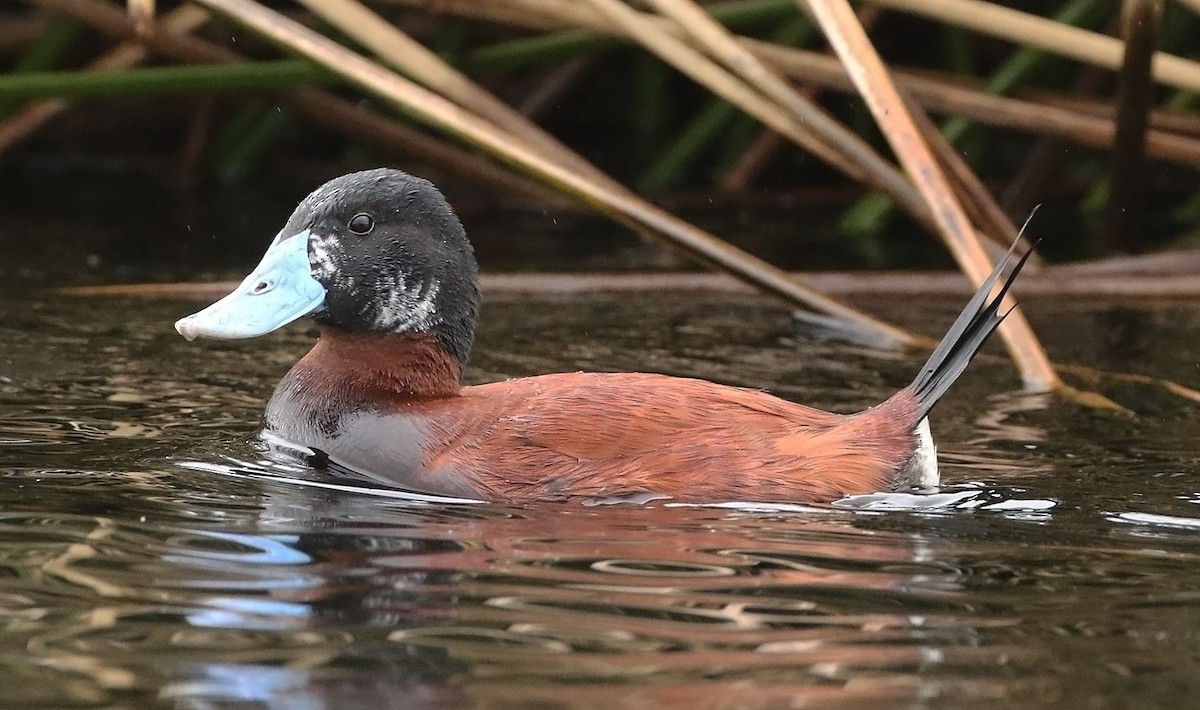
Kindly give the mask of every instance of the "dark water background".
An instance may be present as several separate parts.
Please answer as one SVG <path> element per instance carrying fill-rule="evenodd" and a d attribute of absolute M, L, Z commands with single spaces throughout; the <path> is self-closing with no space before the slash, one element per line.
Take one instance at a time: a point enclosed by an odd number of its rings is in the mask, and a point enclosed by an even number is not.
<path fill-rule="evenodd" d="M 187 344 L 169 325 L 201 304 L 14 293 L 0 301 L 0 704 L 18 708 L 356 708 L 1197 707 L 1200 696 L 1200 407 L 1145 385 L 1102 382 L 1103 390 L 1139 412 L 1135 418 L 1093 411 L 1050 397 L 1023 394 L 1006 363 L 978 361 L 933 415 L 947 485 L 939 497 L 873 499 L 838 508 L 426 504 L 370 491 L 343 491 L 311 473 L 266 463 L 249 441 L 272 386 L 312 340 L 304 325 L 255 342 Z M 490 302 L 469 376 L 476 381 L 562 370 L 652 370 L 767 388 L 782 396 L 845 412 L 873 404 L 909 380 L 921 357 L 806 339 L 774 302 L 743 297 L 658 294 Z M 1200 386 L 1200 304 L 1059 302 L 1046 299 L 1026 303 L 1056 360 L 1146 373 Z M 938 333 L 960 304 L 859 302 L 924 333 Z"/>

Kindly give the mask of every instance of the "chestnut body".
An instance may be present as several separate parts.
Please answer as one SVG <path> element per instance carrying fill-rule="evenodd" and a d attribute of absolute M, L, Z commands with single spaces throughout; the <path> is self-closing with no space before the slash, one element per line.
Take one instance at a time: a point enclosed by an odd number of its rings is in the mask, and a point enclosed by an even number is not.
<path fill-rule="evenodd" d="M 266 429 L 284 440 L 319 451 L 336 464 L 420 492 L 497 500 L 548 499 L 649 494 L 687 501 L 829 501 L 845 495 L 912 486 L 922 482 L 909 466 L 918 448 L 913 398 L 901 393 L 880 406 L 855 415 L 839 415 L 782 400 L 759 390 L 730 387 L 701 380 L 640 373 L 560 373 L 459 388 L 456 369 L 434 340 L 421 336 L 385 336 L 367 339 L 325 329 L 318 345 L 283 378 L 267 408 Z"/>

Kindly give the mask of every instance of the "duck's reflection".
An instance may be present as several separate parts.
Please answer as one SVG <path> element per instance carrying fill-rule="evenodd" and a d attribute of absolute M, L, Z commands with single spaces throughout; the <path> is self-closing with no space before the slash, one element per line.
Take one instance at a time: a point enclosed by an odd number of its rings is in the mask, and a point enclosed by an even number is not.
<path fill-rule="evenodd" d="M 197 667 L 195 677 L 166 684 L 158 695 L 158 699 L 171 702 L 177 707 L 242 707 L 269 710 L 332 710 L 336 708 L 365 708 L 384 710 L 407 710 L 411 708 L 436 708 L 461 706 L 466 698 L 461 692 L 444 682 L 422 682 L 400 667 L 394 675 L 384 668 L 375 668 L 370 672 L 324 672 L 313 668 L 250 664 L 227 664 L 213 663 Z"/>
<path fill-rule="evenodd" d="M 518 509 L 489 506 L 415 506 L 354 495 L 268 484 L 255 534 L 178 537 L 173 553 L 159 556 L 163 571 L 189 599 L 189 663 L 175 668 L 162 694 L 181 703 L 243 702 L 255 707 L 347 707 L 352 700 L 373 707 L 433 707 L 471 702 L 501 706 L 619 707 L 635 698 L 670 706 L 703 696 L 740 707 L 773 707 L 785 700 L 896 700 L 922 693 L 921 671 L 961 652 L 981 655 L 979 629 L 1004 620 L 979 618 L 956 594 L 962 578 L 959 568 L 936 560 L 919 536 L 863 529 L 856 514 L 830 511 L 772 515 L 719 509 L 663 506 L 587 508 L 563 506 Z"/>
<path fill-rule="evenodd" d="M 645 506 L 502 506 L 432 504 L 333 490 L 242 467 L 239 481 L 214 482 L 211 473 L 174 472 L 173 501 L 155 477 L 144 473 L 141 513 L 161 507 L 160 514 L 136 519 L 62 513 L 50 527 L 17 516 L 0 524 L 53 536 L 46 545 L 59 552 L 35 564 L 42 586 L 70 590 L 75 602 L 57 597 L 52 608 L 80 608 L 68 617 L 28 617 L 27 662 L 71 669 L 96 694 L 152 696 L 180 707 L 439 707 L 456 705 L 618 707 L 635 699 L 666 706 L 711 696 L 715 707 L 774 707 L 786 702 L 884 702 L 936 692 L 1000 694 L 1013 686 L 1011 680 L 980 681 L 963 691 L 959 669 L 1001 662 L 1012 668 L 1031 654 L 985 642 L 989 629 L 1015 623 L 1003 608 L 981 609 L 964 590 L 970 573 L 938 533 L 969 534 L 971 517 L 920 510 L 935 517 L 915 527 L 869 511 L 675 506 L 659 501 Z"/>

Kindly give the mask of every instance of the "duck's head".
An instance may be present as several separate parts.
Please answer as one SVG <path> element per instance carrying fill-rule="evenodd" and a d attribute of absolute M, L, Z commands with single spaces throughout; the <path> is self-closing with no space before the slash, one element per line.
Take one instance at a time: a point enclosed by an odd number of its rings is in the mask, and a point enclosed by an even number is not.
<path fill-rule="evenodd" d="M 205 309 L 175 323 L 176 330 L 189 340 L 202 336 L 226 339 L 252 338 L 268 333 L 310 314 L 322 325 L 347 332 L 377 335 L 417 333 L 432 335 L 461 363 L 465 363 L 472 344 L 479 303 L 476 261 L 462 225 L 445 199 L 432 183 L 397 170 L 384 168 L 349 174 L 329 181 L 302 200 L 252 273 L 229 295 Z"/>

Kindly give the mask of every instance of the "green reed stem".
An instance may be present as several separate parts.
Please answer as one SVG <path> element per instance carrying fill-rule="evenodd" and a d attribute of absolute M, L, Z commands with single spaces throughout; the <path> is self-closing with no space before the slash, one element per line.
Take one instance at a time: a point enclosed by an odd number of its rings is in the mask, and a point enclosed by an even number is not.
<path fill-rule="evenodd" d="M 290 113 L 278 106 L 271 104 L 264 105 L 256 103 L 243 108 L 236 121 L 232 121 L 218 143 L 220 149 L 215 171 L 223 182 L 234 182 L 254 172 L 263 162 L 294 123 Z"/>
<path fill-rule="evenodd" d="M 13 73 L 25 73 L 49 70 L 58 65 L 60 59 L 75 43 L 83 33 L 84 27 L 75 21 L 55 16 L 48 24 L 46 28 L 37 39 L 25 52 L 12 69 Z"/>
<path fill-rule="evenodd" d="M 647 193 L 663 192 L 679 185 L 697 161 L 717 139 L 723 136 L 731 136 L 744 152 L 746 141 L 746 132 L 731 132 L 726 130 L 731 122 L 741 111 L 723 99 L 711 98 L 656 159 L 652 160 L 649 166 L 637 182 L 638 190 Z M 815 25 L 804 16 L 798 15 L 771 37 L 771 41 L 777 44 L 795 46 L 806 44 L 815 35 Z M 758 127 L 757 122 L 752 121 L 752 125 Z"/>
<path fill-rule="evenodd" d="M 51 18 L 46 28 L 17 61 L 11 69 L 12 74 L 25 74 L 53 69 L 83 33 L 83 26 L 75 21 L 59 17 Z M 6 117 L 20 107 L 21 101 L 14 99 L 0 100 L 0 118 Z"/>
<path fill-rule="evenodd" d="M 338 81 L 335 76 L 305 60 L 279 60 L 273 61 L 205 65 L 169 66 L 110 71 L 33 72 L 0 76 L 0 102 L 55 97 L 84 97 L 162 94 L 216 91 L 234 91 L 250 89 L 277 89 L 282 87 L 332 84 Z"/>

